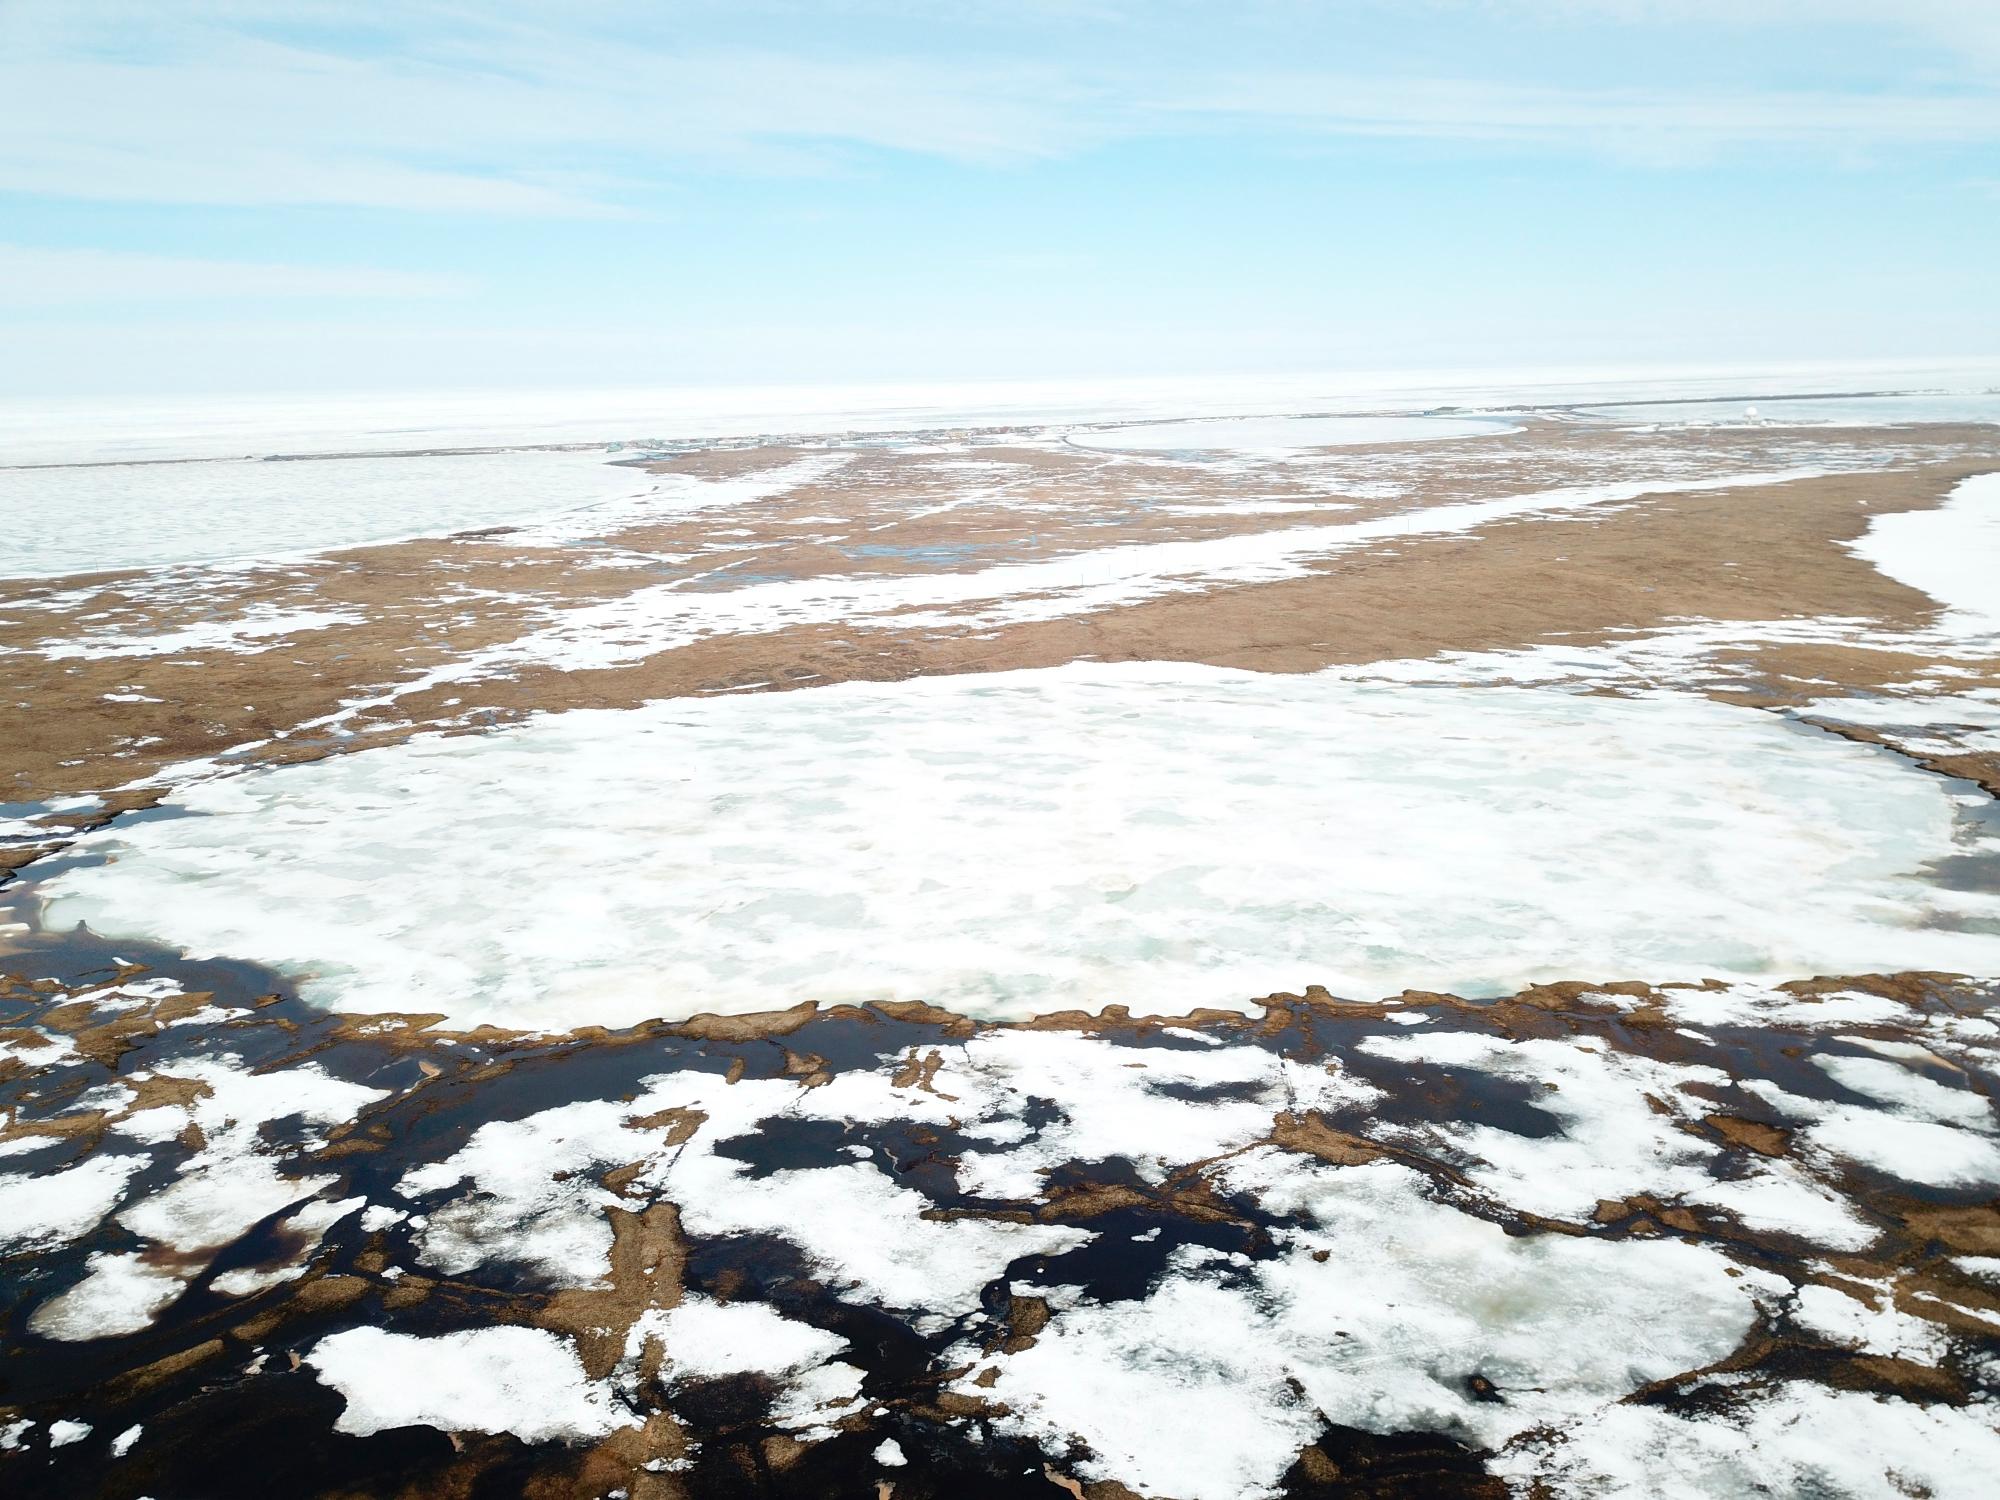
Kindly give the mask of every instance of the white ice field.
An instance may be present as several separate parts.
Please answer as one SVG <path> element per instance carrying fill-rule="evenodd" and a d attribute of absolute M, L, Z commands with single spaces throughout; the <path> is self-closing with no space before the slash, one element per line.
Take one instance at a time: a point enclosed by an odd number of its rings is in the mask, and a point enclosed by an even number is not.
<path fill-rule="evenodd" d="M 2000 973 L 1999 902 L 1930 884 L 1925 867 L 1967 847 L 1948 785 L 1877 750 L 1691 696 L 1599 697 L 1547 689 L 1423 687 L 1185 666 L 1075 664 L 1060 669 L 665 702 L 632 711 L 560 713 L 487 735 L 439 738 L 195 785 L 170 799 L 182 816 L 121 826 L 85 843 L 104 857 L 46 881 L 49 922 L 267 962 L 303 976 L 309 997 L 340 1010 L 443 1012 L 456 1022 L 554 1028 L 848 1000 L 917 999 L 988 1017 L 1121 1003 L 1143 1014 L 1232 1005 L 1313 982 L 1365 999 L 1412 987 L 1490 996 L 1541 979 L 1790 977 L 1913 969 Z"/>
<path fill-rule="evenodd" d="M 646 492 L 655 481 L 642 471 L 610 464 L 602 452 L 509 451 L 495 453 L 267 460 L 259 458 L 0 469 L 0 577 L 40 577 L 109 570 L 273 559 L 345 547 L 520 522 Z"/>
<path fill-rule="evenodd" d="M 1316 448 L 1446 440 L 1495 435 L 1516 429 L 1504 419 L 1411 415 L 1393 416 L 1283 417 L 1192 420 L 1125 426 L 1076 435 L 1070 440 L 1079 446 L 1110 451 L 1178 452 L 1227 451 L 1289 452 Z"/>
<path fill-rule="evenodd" d="M 688 441 L 776 434 L 907 433 L 923 429 L 1142 422 L 1149 425 L 1073 434 L 1078 444 L 1115 450 L 1200 449 L 1278 453 L 1296 448 L 1475 436 L 1507 430 L 1507 419 L 1477 416 L 1477 408 L 1606 400 L 1702 401 L 1733 393 L 1924 387 L 1944 394 L 1890 403 L 1901 421 L 1994 411 L 2000 367 L 1979 361 L 1962 365 L 1442 371 L 1216 380 L 1172 379 L 909 386 L 462 394 L 357 398 L 0 404 L 0 578 L 258 559 L 533 520 L 646 491 L 646 475 L 609 465 L 603 451 L 537 452 L 532 445 Z M 1737 417 L 1738 407 L 1667 407 L 1644 420 L 1703 422 Z M 1272 413 L 1345 411 L 1348 416 L 1273 417 Z M 1414 415 L 1442 405 L 1466 410 L 1449 417 Z M 455 448 L 501 448 L 501 452 L 431 453 Z M 277 458 L 273 456 L 348 454 L 343 458 Z M 1618 407 L 1601 415 L 1643 419 Z M 1198 411 L 1204 420 L 1165 423 Z"/>

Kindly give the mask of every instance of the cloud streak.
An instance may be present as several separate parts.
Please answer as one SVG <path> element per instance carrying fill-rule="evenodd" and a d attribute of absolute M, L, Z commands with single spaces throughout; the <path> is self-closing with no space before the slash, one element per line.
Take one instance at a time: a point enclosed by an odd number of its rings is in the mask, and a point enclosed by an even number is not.
<path fill-rule="evenodd" d="M 1961 144 L 2000 140 L 2000 94 L 1681 93 L 1653 90 L 1531 88 L 1452 79 L 1346 77 L 1298 73 L 1239 78 L 1163 105 L 1175 113 L 1267 121 L 1300 129 L 1368 136 L 1576 145 L 1626 156 L 1639 143 L 1652 142 L 1664 156 L 1750 144 L 1816 148 Z"/>
<path fill-rule="evenodd" d="M 1583 87 L 1353 71 L 1141 67 L 1110 56 L 993 57 L 959 49 L 928 56 L 857 48 L 846 55 L 683 45 L 644 32 L 630 39 L 548 30 L 505 15 L 335 43 L 272 40 L 254 3 L 124 15 L 135 43 L 107 56 L 31 2 L 0 53 L 0 191 L 73 199 L 197 204 L 324 205 L 454 214 L 593 217 L 634 212 L 689 175 L 846 170 L 860 153 L 885 152 L 991 169 L 1071 156 L 1113 141 L 1220 132 L 1454 142 L 1672 163 L 1748 147 L 1845 153 L 2000 142 L 2000 92 L 1978 89 L 1829 92 Z"/>

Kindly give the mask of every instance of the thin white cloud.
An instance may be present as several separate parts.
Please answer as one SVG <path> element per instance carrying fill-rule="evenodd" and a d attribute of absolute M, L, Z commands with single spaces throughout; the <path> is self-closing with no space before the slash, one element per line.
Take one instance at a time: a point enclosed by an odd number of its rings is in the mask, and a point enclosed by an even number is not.
<path fill-rule="evenodd" d="M 1060 154 L 1104 134 L 1081 105 L 1083 90 L 1049 67 L 891 57 L 830 60 L 754 51 L 650 52 L 577 37 L 511 31 L 438 46 L 439 55 L 345 56 L 231 36 L 190 55 L 24 57 L 19 48 L 0 53 L 0 190 L 92 199 L 224 204 L 312 203 L 494 214 L 598 214 L 621 211 L 623 193 L 603 185 L 607 175 L 643 192 L 675 169 L 714 166 L 789 171 L 813 164 L 812 151 L 869 146 L 965 162 L 998 163 Z"/>
<path fill-rule="evenodd" d="M 18 310 L 94 304 L 138 303 L 151 304 L 181 300 L 222 299 L 232 301 L 297 298 L 430 299 L 457 295 L 466 288 L 457 278 L 383 269 L 322 267 L 186 258 L 90 249 L 54 249 L 0 243 L 0 308 Z"/>
<path fill-rule="evenodd" d="M 482 215 L 606 215 L 649 209 L 675 180 L 702 171 L 794 172 L 837 168 L 865 148 L 994 167 L 1070 155 L 1111 140 L 1253 128 L 1280 135 L 1464 141 L 1672 163 L 1748 146 L 1863 154 L 1879 149 L 2000 142 L 2000 90 L 1912 86 L 1843 92 L 1584 87 L 1475 78 L 1395 76 L 1388 70 L 1225 71 L 1221 61 L 1140 64 L 1111 45 L 1003 57 L 960 46 L 931 56 L 829 48 L 825 15 L 794 52 L 697 46 L 607 0 L 583 3 L 558 30 L 531 8 L 502 4 L 476 12 L 414 4 L 367 20 L 375 34 L 334 44 L 272 41 L 287 19 L 304 15 L 332 37 L 341 11 L 226 0 L 162 7 L 98 0 L 0 0 L 0 191 L 99 200 L 211 204 L 315 204 Z M 1465 8 L 1736 25 L 1719 0 L 1435 0 L 1423 10 Z M 2000 3 L 1914 0 L 1924 25 L 1971 41 L 2000 28 Z M 1804 13 L 1805 0 L 1745 0 L 1741 16 L 1773 22 Z M 1866 19 L 1861 0 L 1826 0 L 1842 20 Z M 766 26 L 781 41 L 796 28 Z"/>
<path fill-rule="evenodd" d="M 1917 37 L 1974 59 L 2000 56 L 2000 7 L 1987 0 L 1846 0 L 1430 0 L 1433 5 L 1559 20 L 1589 18 L 1666 27 L 1726 28 L 1737 31 L 1759 27 L 1848 27 L 1888 37 Z"/>
<path fill-rule="evenodd" d="M 1343 77 L 1312 73 L 1264 74 L 1233 79 L 1168 102 L 1173 112 L 1286 122 L 1296 127 L 1359 135 L 1580 144 L 1628 155 L 1633 149 L 1664 155 L 1752 142 L 1817 148 L 1966 143 L 2000 140 L 2000 94 L 1679 93 L 1659 90 L 1531 88 L 1452 79 Z"/>

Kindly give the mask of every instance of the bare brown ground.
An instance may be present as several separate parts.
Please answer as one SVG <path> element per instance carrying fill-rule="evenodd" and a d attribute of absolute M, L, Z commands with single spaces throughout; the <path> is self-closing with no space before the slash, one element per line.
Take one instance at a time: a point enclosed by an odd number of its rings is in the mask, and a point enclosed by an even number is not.
<path fill-rule="evenodd" d="M 1187 661 L 1276 672 L 1559 642 L 1582 645 L 1691 618 L 1721 621 L 1860 616 L 1896 633 L 1924 626 L 1935 607 L 1846 551 L 1874 515 L 1936 505 L 1962 477 L 2000 465 L 1991 429 L 1937 428 L 1842 435 L 1854 449 L 1881 448 L 1894 467 L 1736 490 L 1671 493 L 1337 554 L 1306 578 L 1175 595 L 1125 607 L 1000 628 L 892 628 L 836 623 L 709 639 L 601 671 L 540 667 L 410 694 L 348 721 L 349 738 L 299 728 L 398 681 L 521 636 L 557 611 L 714 569 L 766 578 L 951 571 L 1111 545 L 1317 524 L 1625 475 L 1619 464 L 1774 466 L 1803 458 L 1769 435 L 1651 437 L 1544 427 L 1506 439 L 1341 453 L 1326 472 L 1137 464 L 1071 449 L 982 448 L 977 457 L 1011 466 L 1000 494 L 927 456 L 871 451 L 776 498 L 622 533 L 619 548 L 668 555 L 647 567 L 593 567 L 599 552 L 511 545 L 506 534 L 356 549 L 281 572 L 232 575 L 207 594 L 188 584 L 163 592 L 140 575 L 105 576 L 96 595 L 67 609 L 21 610 L 21 603 L 80 582 L 1 584 L 0 660 L 8 733 L 0 739 L 0 800 L 32 801 L 116 788 L 177 763 L 256 743 L 247 758 L 285 762 L 402 738 L 423 727 L 476 728 L 538 710 L 622 706 L 681 695 L 1056 665 L 1078 659 Z M 56 639 L 165 631 L 255 605 L 350 612 L 356 621 L 256 645 L 261 649 L 52 661 L 36 649 Z M 1823 645 L 1745 651 L 1739 699 L 1776 703 L 1907 679 L 1926 662 L 1895 651 Z M 1320 514 L 1229 512 L 1232 502 L 1302 496 L 1338 501 L 1343 475 L 1393 475 L 1406 493 Z M 694 454 L 667 467 L 710 475 L 770 470 L 804 456 L 791 448 Z M 912 550 L 979 547 L 943 569 Z M 1157 503 L 1163 496 L 1218 513 L 1191 517 Z"/>

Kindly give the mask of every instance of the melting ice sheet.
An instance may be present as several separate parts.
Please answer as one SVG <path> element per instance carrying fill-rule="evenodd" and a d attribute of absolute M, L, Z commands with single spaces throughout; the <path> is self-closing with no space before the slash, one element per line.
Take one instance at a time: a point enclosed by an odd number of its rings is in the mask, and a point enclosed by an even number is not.
<path fill-rule="evenodd" d="M 1535 689 L 1410 687 L 1173 665 L 1064 668 L 698 700 L 549 716 L 491 735 L 432 739 L 198 785 L 173 798 L 183 815 L 107 831 L 84 846 L 110 858 L 51 876 L 49 920 L 271 963 L 308 976 L 307 996 L 343 1010 L 443 1012 L 461 1021 L 551 1027 L 871 998 L 919 999 L 993 1017 L 1120 1002 L 1141 1013 L 1230 1004 L 1312 982 L 1370 998 L 1412 986 L 1491 995 L 1537 979 L 1839 974 L 1912 968 L 2000 974 L 2000 936 L 1950 927 L 1996 912 L 1993 898 L 1934 890 L 1924 865 L 1954 851 L 1954 809 L 1944 785 L 1878 751 L 1797 729 L 1769 715 L 1685 697 L 1614 699 Z"/>
<path fill-rule="evenodd" d="M 243 460 L 0 469 L 0 576 L 56 576 L 80 572 L 283 556 L 515 522 L 642 492 L 655 481 L 644 472 L 610 465 L 602 453 L 506 452 L 288 460 Z"/>

